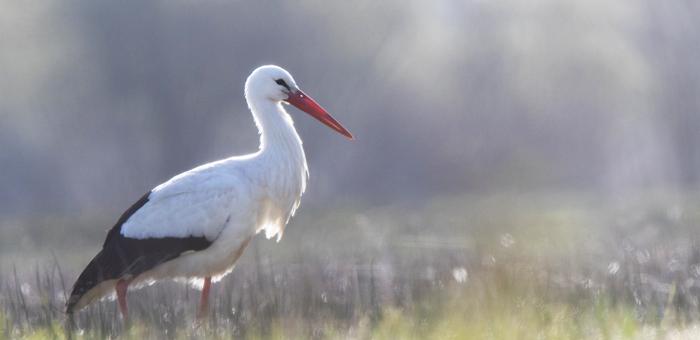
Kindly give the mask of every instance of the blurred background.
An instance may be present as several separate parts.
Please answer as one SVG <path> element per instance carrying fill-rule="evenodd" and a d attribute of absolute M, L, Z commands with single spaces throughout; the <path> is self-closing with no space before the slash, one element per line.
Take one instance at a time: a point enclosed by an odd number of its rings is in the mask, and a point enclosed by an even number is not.
<path fill-rule="evenodd" d="M 259 141 L 243 97 L 243 82 L 253 68 L 270 62 L 290 69 L 301 85 L 357 134 L 357 141 L 350 144 L 295 110 L 293 114 L 305 143 L 312 174 L 305 207 L 350 199 L 377 204 L 426 200 L 438 195 L 502 191 L 580 191 L 605 197 L 649 189 L 697 190 L 700 178 L 700 30 L 696 21 L 700 7 L 691 1 L 658 2 L 654 1 L 541 1 L 522 3 L 516 1 L 358 2 L 348 7 L 320 2 L 244 4 L 236 1 L 212 1 L 202 4 L 193 1 L 119 2 L 74 1 L 69 4 L 48 1 L 39 3 L 6 3 L 2 9 L 0 132 L 1 144 L 0 213 L 9 215 L 47 213 L 74 215 L 103 209 L 117 213 L 145 191 L 173 175 L 201 163 L 255 150 Z"/>
<path fill-rule="evenodd" d="M 258 136 L 243 96 L 243 81 L 256 66 L 272 63 L 288 68 L 302 88 L 322 104 L 357 137 L 351 143 L 295 109 L 290 110 L 304 143 L 310 168 L 310 182 L 301 207 L 280 244 L 258 240 L 253 247 L 273 262 L 287 261 L 290 256 L 336 258 L 353 263 L 379 265 L 391 283 L 402 263 L 420 273 L 403 278 L 409 282 L 417 277 L 432 279 L 443 269 L 450 281 L 460 282 L 503 258 L 566 269 L 568 279 L 597 285 L 627 268 L 655 276 L 618 279 L 621 292 L 634 278 L 664 305 L 672 286 L 682 274 L 689 303 L 697 311 L 700 270 L 698 190 L 700 178 L 700 4 L 693 1 L 486 1 L 357 1 L 342 4 L 323 1 L 278 2 L 178 1 L 80 1 L 2 2 L 0 12 L 0 270 L 31 259 L 40 264 L 58 254 L 69 281 L 99 248 L 106 231 L 129 205 L 150 188 L 197 164 L 257 150 Z M 646 296 L 625 291 L 633 302 Z"/>

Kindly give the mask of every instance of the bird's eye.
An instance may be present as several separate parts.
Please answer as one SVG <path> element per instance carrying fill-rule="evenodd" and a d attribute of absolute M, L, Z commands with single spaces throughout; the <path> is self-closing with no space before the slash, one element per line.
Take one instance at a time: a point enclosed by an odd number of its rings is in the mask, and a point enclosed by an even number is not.
<path fill-rule="evenodd" d="M 279 85 L 284 87 L 289 91 L 291 91 L 291 89 L 289 85 L 282 79 L 280 78 L 281 79 L 276 79 L 275 82 Z"/>

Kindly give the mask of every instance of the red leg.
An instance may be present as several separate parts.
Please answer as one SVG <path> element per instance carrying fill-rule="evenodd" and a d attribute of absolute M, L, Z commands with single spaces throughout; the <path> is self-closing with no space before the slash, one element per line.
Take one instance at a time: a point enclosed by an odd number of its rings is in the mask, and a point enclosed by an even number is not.
<path fill-rule="evenodd" d="M 198 314 L 197 315 L 198 318 L 202 318 L 206 316 L 208 311 L 208 298 L 211 286 L 211 277 L 205 277 L 202 291 Z"/>
<path fill-rule="evenodd" d="M 120 311 L 124 320 L 128 320 L 128 312 L 126 296 L 127 291 L 130 280 L 119 279 L 115 287 L 116 292 Z"/>

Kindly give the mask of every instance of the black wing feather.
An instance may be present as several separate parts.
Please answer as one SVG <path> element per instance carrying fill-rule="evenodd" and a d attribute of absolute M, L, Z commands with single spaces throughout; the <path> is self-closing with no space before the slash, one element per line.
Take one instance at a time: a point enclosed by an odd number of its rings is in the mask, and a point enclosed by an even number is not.
<path fill-rule="evenodd" d="M 108 233 L 102 249 L 91 261 L 80 275 L 74 286 L 70 297 L 67 303 L 67 312 L 70 313 L 83 295 L 103 281 L 125 278 L 132 278 L 163 263 L 173 259 L 188 251 L 199 251 L 207 248 L 212 243 L 204 237 L 196 237 L 180 238 L 172 237 L 139 239 L 124 237 L 121 233 L 122 225 L 137 211 L 149 201 L 150 192 L 148 192 L 123 213 L 115 225 Z"/>

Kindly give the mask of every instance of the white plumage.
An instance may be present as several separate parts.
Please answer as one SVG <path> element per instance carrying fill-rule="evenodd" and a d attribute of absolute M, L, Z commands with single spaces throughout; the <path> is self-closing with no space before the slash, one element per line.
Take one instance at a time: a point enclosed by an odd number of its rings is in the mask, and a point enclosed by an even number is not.
<path fill-rule="evenodd" d="M 305 111 L 330 127 L 350 138 L 350 134 L 322 108 L 300 90 L 289 73 L 278 66 L 262 66 L 254 71 L 246 81 L 245 96 L 260 134 L 260 148 L 258 152 L 205 164 L 178 175 L 155 188 L 133 207 L 125 213 L 107 238 L 103 249 L 88 266 L 76 283 L 66 311 L 71 312 L 108 293 L 116 287 L 123 313 L 126 317 L 126 300 L 122 298 L 128 285 L 164 278 L 206 278 L 205 285 L 212 277 L 221 276 L 229 272 L 253 235 L 263 230 L 268 238 L 276 236 L 280 241 L 286 224 L 299 205 L 301 196 L 305 190 L 308 171 L 302 143 L 293 125 L 293 121 L 281 104 L 287 102 Z M 209 286 L 205 286 L 202 299 L 204 307 Z M 162 251 L 150 249 L 162 244 Z"/>

